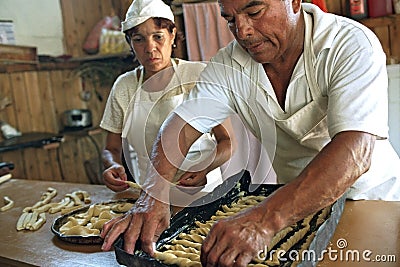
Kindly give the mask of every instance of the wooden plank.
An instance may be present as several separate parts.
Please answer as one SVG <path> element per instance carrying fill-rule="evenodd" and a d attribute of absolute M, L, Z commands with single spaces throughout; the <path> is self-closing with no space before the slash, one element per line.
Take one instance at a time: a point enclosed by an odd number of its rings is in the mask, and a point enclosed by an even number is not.
<path fill-rule="evenodd" d="M 99 2 L 99 12 L 100 18 L 103 18 L 107 16 L 111 16 L 111 17 L 116 15 L 116 10 L 114 9 L 114 5 L 112 0 L 103 0 L 101 1 L 97 1 L 98 4 Z"/>
<path fill-rule="evenodd" d="M 58 166 L 57 162 L 52 162 L 49 151 L 56 151 L 56 148 L 52 149 L 37 148 L 36 150 L 38 162 L 38 166 L 40 178 L 39 177 L 40 180 L 55 181 L 61 181 L 60 177 L 55 177 L 55 173 L 57 172 Z"/>
<path fill-rule="evenodd" d="M 391 53 L 390 46 L 389 27 L 385 25 L 384 26 L 371 28 L 375 34 L 376 34 L 379 39 L 383 49 L 388 59 L 389 58 L 390 58 Z"/>
<path fill-rule="evenodd" d="M 58 148 L 52 149 L 48 149 L 47 151 L 49 160 L 49 164 L 51 167 L 51 169 L 52 179 L 48 179 L 48 180 L 55 181 L 63 181 L 63 177 L 61 172 L 60 165 L 58 157 L 59 147 Z"/>
<path fill-rule="evenodd" d="M 38 82 L 38 72 L 24 72 L 24 76 L 26 85 L 26 95 L 30 95 L 27 100 L 28 103 L 29 113 L 26 115 L 29 116 L 32 122 L 32 126 L 29 131 L 40 132 L 46 132 L 45 121 L 42 110 L 42 103 L 41 92 L 40 94 L 41 89 Z"/>
<path fill-rule="evenodd" d="M 80 157 L 78 164 L 79 172 L 81 174 L 79 177 L 79 181 L 82 183 L 90 183 L 90 179 L 87 176 L 87 174 L 85 168 L 85 163 L 88 159 L 89 161 L 93 155 L 97 155 L 96 151 L 88 137 L 84 137 L 86 138 L 81 138 L 77 139 L 78 144 L 80 149 L 79 153 Z"/>
<path fill-rule="evenodd" d="M 79 167 L 80 161 L 79 163 L 79 158 L 77 156 L 79 148 L 75 139 L 65 138 L 65 140 L 61 145 L 59 148 L 60 150 L 60 163 L 62 168 L 63 174 L 65 180 L 71 182 L 79 182 L 79 172 L 77 171 Z"/>
<path fill-rule="evenodd" d="M 12 86 L 10 78 L 10 75 L 4 74 L 0 74 L 0 101 L 1 105 L 5 105 L 4 106 L 2 110 L 0 108 L 0 121 L 4 121 L 8 123 L 13 126 L 17 125 L 17 119 L 15 113 L 15 106 L 14 95 L 12 90 Z M 0 135 L 0 140 L 2 140 L 4 136 Z M 9 102 L 10 103 L 9 105 L 5 104 Z"/>
<path fill-rule="evenodd" d="M 63 22 L 63 28 L 65 44 L 66 53 L 75 57 L 76 57 L 82 54 L 82 45 L 81 47 L 82 40 L 79 34 L 79 18 L 75 18 L 75 10 L 74 6 L 80 3 L 85 1 L 60 0 L 60 4 L 62 12 Z M 77 10 L 80 10 L 79 6 L 77 6 Z"/>
<path fill-rule="evenodd" d="M 364 19 L 360 21 L 361 23 L 370 28 L 382 27 L 386 26 L 387 27 L 393 24 L 394 22 L 393 18 L 389 17 L 377 17 L 379 18 L 374 18 Z"/>
<path fill-rule="evenodd" d="M 57 119 L 58 130 L 57 132 L 61 130 L 63 127 L 61 121 L 61 117 L 63 112 L 68 109 L 67 100 L 68 102 L 68 97 L 70 97 L 64 87 L 64 77 L 62 71 L 54 71 L 50 73 L 50 78 L 51 80 L 55 106 L 55 108 L 54 112 Z"/>
<path fill-rule="evenodd" d="M 41 175 L 40 176 L 40 171 L 39 164 L 37 156 L 37 148 L 25 148 L 22 152 L 24 160 L 24 166 L 26 173 L 26 178 L 30 180 L 39 180 Z"/>
<path fill-rule="evenodd" d="M 344 13 L 342 8 L 342 4 L 341 1 L 335 0 L 326 0 L 326 4 L 328 12 L 331 13 L 337 14 L 339 15 L 343 15 Z"/>
<path fill-rule="evenodd" d="M 12 73 L 11 76 L 13 95 L 15 106 L 17 122 L 14 126 L 18 130 L 22 132 L 29 132 L 32 128 L 32 123 L 31 119 L 28 115 L 30 111 L 29 112 L 28 102 L 29 94 L 27 94 L 26 86 L 23 73 Z"/>
<path fill-rule="evenodd" d="M 23 61 L 29 62 L 35 64 L 36 64 L 38 59 L 37 56 L 37 49 L 36 47 L 26 46 L 12 45 L 4 44 L 0 44 L 0 60 L 8 60 L 11 62 L 16 61 L 14 62 Z"/>
<path fill-rule="evenodd" d="M 42 100 L 41 109 L 42 111 L 41 116 L 43 116 L 44 122 L 44 127 L 46 132 L 56 133 L 59 131 L 58 124 L 57 113 L 53 112 L 56 108 L 55 107 L 55 101 L 52 89 L 52 85 L 50 73 L 47 71 L 40 71 L 38 74 L 38 82 L 40 90 L 40 97 Z"/>
<path fill-rule="evenodd" d="M 26 172 L 26 170 L 24 166 L 24 159 L 22 154 L 22 150 L 18 150 L 14 151 L 10 151 L 6 152 L 0 154 L 0 157 L 1 161 L 12 162 L 14 163 L 14 170 L 12 170 L 13 177 L 16 178 L 25 178 L 27 177 Z"/>

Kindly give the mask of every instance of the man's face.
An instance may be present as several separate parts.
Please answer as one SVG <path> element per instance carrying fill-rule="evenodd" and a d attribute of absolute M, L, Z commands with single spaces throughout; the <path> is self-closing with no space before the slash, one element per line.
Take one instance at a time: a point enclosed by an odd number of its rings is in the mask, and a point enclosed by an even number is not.
<path fill-rule="evenodd" d="M 250 55 L 256 61 L 262 63 L 270 63 L 283 57 L 285 52 L 293 42 L 293 38 L 295 29 L 296 15 L 300 9 L 301 0 L 219 0 L 221 11 L 221 15 L 227 20 L 229 28 L 239 43 Z"/>

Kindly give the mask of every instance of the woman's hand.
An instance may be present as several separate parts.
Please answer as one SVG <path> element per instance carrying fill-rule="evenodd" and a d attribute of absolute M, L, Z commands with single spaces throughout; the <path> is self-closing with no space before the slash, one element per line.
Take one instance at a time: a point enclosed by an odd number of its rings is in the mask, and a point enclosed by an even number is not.
<path fill-rule="evenodd" d="M 102 250 L 108 251 L 119 236 L 123 233 L 124 241 L 124 249 L 128 254 L 133 254 L 137 240 L 141 240 L 141 249 L 152 256 L 154 255 L 154 244 L 158 239 L 161 233 L 169 226 L 170 218 L 170 208 L 169 204 L 164 203 L 155 199 L 149 195 L 143 192 L 131 210 L 121 217 L 115 218 L 104 224 L 101 234 L 101 237 L 105 240 L 102 246 Z"/>
<path fill-rule="evenodd" d="M 107 187 L 115 192 L 119 192 L 125 190 L 129 188 L 129 185 L 124 181 L 127 181 L 127 175 L 123 166 L 119 164 L 115 164 L 107 168 L 103 173 L 103 178 L 104 182 Z"/>
<path fill-rule="evenodd" d="M 194 186 L 192 187 L 199 186 L 203 186 L 207 184 L 207 180 L 206 176 L 207 172 L 208 171 L 205 170 L 201 171 L 193 172 L 189 171 L 183 174 L 180 178 L 177 184 L 177 185 L 184 186 Z"/>

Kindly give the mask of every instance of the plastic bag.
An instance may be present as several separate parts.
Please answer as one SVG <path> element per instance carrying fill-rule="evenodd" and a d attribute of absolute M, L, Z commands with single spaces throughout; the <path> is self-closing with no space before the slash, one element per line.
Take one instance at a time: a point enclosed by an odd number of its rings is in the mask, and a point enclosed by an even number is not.
<path fill-rule="evenodd" d="M 100 38 L 102 34 L 102 30 L 104 29 L 113 30 L 118 30 L 120 26 L 120 20 L 117 16 L 109 17 L 111 16 L 106 16 L 106 17 L 99 21 L 95 26 L 90 32 L 86 38 L 86 39 L 83 45 L 83 49 L 86 53 L 90 54 L 94 54 L 98 53 L 99 49 Z"/>
<path fill-rule="evenodd" d="M 101 32 L 100 41 L 100 46 L 99 53 L 102 54 L 111 54 L 118 53 L 129 52 L 130 48 L 125 38 L 125 34 L 119 31 L 105 29 L 103 28 Z"/>

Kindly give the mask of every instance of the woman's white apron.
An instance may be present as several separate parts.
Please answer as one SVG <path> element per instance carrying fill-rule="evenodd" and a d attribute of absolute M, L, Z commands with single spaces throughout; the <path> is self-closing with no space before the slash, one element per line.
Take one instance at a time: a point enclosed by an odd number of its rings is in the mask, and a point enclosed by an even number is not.
<path fill-rule="evenodd" d="M 178 67 L 173 59 L 172 61 L 174 73 L 167 87 L 163 90 L 156 92 L 148 92 L 142 89 L 143 81 L 143 68 L 139 76 L 137 92 L 132 99 L 128 109 L 123 128 L 122 138 L 126 138 L 137 154 L 139 171 L 139 178 L 135 177 L 137 183 L 142 184 L 146 178 L 146 172 L 150 163 L 150 156 L 152 147 L 161 126 L 170 113 L 180 104 L 184 101 L 187 95 L 182 87 L 181 80 L 179 77 Z M 216 140 L 209 134 L 203 134 L 191 147 L 175 178 L 173 182 L 176 182 L 182 174 L 192 166 L 200 162 L 215 152 Z M 207 176 L 207 189 L 210 190 L 221 182 L 221 173 L 218 167 L 217 169 L 211 172 Z M 175 90 L 179 92 L 172 95 L 168 92 Z"/>

